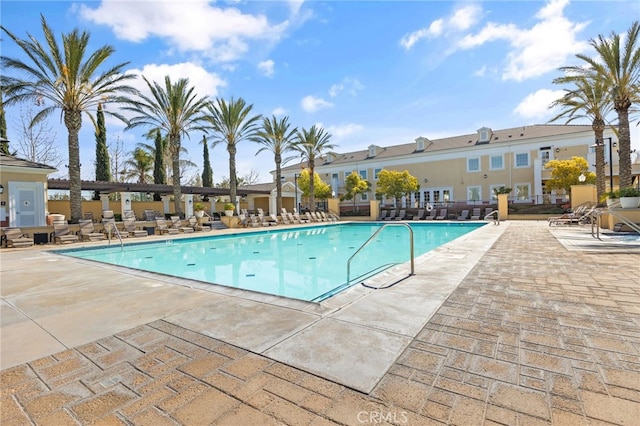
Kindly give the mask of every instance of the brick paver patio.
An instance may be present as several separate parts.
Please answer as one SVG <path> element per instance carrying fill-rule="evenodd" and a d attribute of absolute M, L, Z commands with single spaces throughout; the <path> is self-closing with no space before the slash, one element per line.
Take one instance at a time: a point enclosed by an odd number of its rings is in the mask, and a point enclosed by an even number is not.
<path fill-rule="evenodd" d="M 640 424 L 640 255 L 567 251 L 551 234 L 545 224 L 515 221 L 459 286 L 368 396 L 318 377 L 164 321 L 157 321 L 95 342 L 1 371 L 1 423 L 9 425 L 34 424 L 52 425 L 103 424 L 169 425 L 174 424 L 266 425 L 383 424 L 535 425 L 550 424 L 562 425 L 605 424 L 629 425 Z"/>

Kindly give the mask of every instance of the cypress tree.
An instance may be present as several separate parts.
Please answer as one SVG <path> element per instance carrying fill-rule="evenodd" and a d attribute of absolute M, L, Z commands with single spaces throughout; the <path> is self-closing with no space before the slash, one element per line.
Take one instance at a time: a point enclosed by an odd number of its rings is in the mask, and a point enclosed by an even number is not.
<path fill-rule="evenodd" d="M 107 182 L 111 181 L 111 176 L 109 154 L 106 139 L 106 129 L 103 109 L 101 104 L 98 104 L 98 107 L 96 117 L 96 129 L 95 134 L 96 146 L 95 177 L 96 181 Z M 95 191 L 94 198 L 96 200 L 100 199 L 99 191 Z"/>
<path fill-rule="evenodd" d="M 95 135 L 96 143 L 95 177 L 97 181 L 107 182 L 111 181 L 111 176 L 109 160 L 109 154 L 107 144 L 106 129 L 103 109 L 101 103 L 98 105 L 96 121 L 97 122 Z"/>
<path fill-rule="evenodd" d="M 161 129 L 156 129 L 155 146 L 154 170 L 153 175 L 155 184 L 166 184 L 166 175 L 164 163 L 164 144 L 160 130 Z M 158 193 L 154 193 L 154 201 L 160 201 L 162 196 Z"/>
<path fill-rule="evenodd" d="M 207 143 L 206 136 L 204 136 L 202 141 L 203 145 L 203 162 L 202 183 L 203 187 L 213 187 L 213 171 L 210 163 L 208 146 Z"/>
<path fill-rule="evenodd" d="M 10 155 L 8 144 L 9 142 L 7 139 L 7 128 L 1 90 L 0 91 L 0 152 L 1 152 L 7 155 Z"/>

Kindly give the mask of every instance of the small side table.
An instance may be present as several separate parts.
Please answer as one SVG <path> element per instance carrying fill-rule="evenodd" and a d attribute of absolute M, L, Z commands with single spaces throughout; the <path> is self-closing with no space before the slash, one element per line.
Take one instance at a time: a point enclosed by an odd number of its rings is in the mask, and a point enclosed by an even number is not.
<path fill-rule="evenodd" d="M 49 241 L 49 234 L 47 233 L 34 233 L 33 236 L 34 244 L 47 244 Z"/>

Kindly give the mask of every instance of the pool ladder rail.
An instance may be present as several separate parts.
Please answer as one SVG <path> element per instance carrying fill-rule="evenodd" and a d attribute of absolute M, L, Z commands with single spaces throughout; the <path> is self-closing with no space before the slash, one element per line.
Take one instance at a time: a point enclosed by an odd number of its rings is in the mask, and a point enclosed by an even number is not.
<path fill-rule="evenodd" d="M 347 265 L 347 282 L 346 280 L 347 287 L 350 283 L 350 267 L 352 259 L 357 255 L 386 228 L 392 226 L 402 226 L 407 228 L 409 232 L 410 254 L 410 274 L 405 277 L 399 279 L 388 285 L 380 287 L 376 287 L 362 283 L 363 286 L 375 289 L 382 289 L 391 287 L 400 281 L 411 276 L 415 275 L 414 254 L 414 235 L 413 230 L 409 224 L 405 223 L 388 223 L 390 224 L 385 224 L 373 233 L 356 251 L 348 260 Z"/>
<path fill-rule="evenodd" d="M 601 216 L 604 214 L 609 214 L 615 217 L 620 220 L 626 225 L 633 230 L 638 233 L 640 233 L 640 226 L 639 226 L 611 208 L 606 209 L 598 209 L 594 210 L 591 214 L 591 233 L 592 237 L 601 240 L 600 236 L 601 220 Z"/>
<path fill-rule="evenodd" d="M 114 231 L 114 233 L 118 238 L 120 242 L 121 248 L 123 251 L 123 241 L 119 231 L 117 227 L 116 226 L 115 222 L 106 222 L 105 226 L 108 232 L 108 236 L 109 246 L 111 243 L 111 227 Z"/>

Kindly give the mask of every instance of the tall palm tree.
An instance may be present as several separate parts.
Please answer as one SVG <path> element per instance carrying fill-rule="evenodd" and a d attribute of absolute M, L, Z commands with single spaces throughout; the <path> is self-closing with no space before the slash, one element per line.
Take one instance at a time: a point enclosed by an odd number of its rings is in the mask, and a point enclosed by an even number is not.
<path fill-rule="evenodd" d="M 597 191 L 598 201 L 606 191 L 606 183 L 604 153 L 603 135 L 607 124 L 606 119 L 613 109 L 610 93 L 605 81 L 600 79 L 592 79 L 583 75 L 570 75 L 554 79 L 553 84 L 571 84 L 575 87 L 570 90 L 566 90 L 564 95 L 552 103 L 550 107 L 559 107 L 563 110 L 549 121 L 551 122 L 566 118 L 566 123 L 585 118 L 591 120 L 596 142 L 596 161 Z"/>
<path fill-rule="evenodd" d="M 45 18 L 41 14 L 41 23 L 46 43 L 42 44 L 30 35 L 25 39 L 21 39 L 9 31 L 5 26 L 1 26 L 2 30 L 16 43 L 29 58 L 25 63 L 21 60 L 2 56 L 0 60 L 3 70 L 1 85 L 8 98 L 4 101 L 7 105 L 28 101 L 35 102 L 45 107 L 33 118 L 32 125 L 40 122 L 58 109 L 61 110 L 64 123 L 68 131 L 69 173 L 71 222 L 77 222 L 82 216 L 81 180 L 79 144 L 79 132 L 82 125 L 82 113 L 86 114 L 94 121 L 91 111 L 95 111 L 99 104 L 124 101 L 123 95 L 137 93 L 135 89 L 125 83 L 136 77 L 132 74 L 122 74 L 123 69 L 128 63 L 122 63 L 98 72 L 114 52 L 114 48 L 106 45 L 90 53 L 86 52 L 90 46 L 90 34 L 75 28 L 71 33 L 61 35 L 62 47 L 57 41 Z M 104 112 L 124 120 L 123 116 L 111 111 Z M 14 77 L 4 74 L 9 70 L 15 71 L 18 76 Z"/>
<path fill-rule="evenodd" d="M 613 108 L 617 113 L 618 117 L 619 161 L 619 184 L 621 188 L 631 186 L 632 182 L 630 143 L 629 112 L 633 104 L 640 102 L 640 51 L 639 44 L 640 22 L 635 20 L 624 38 L 624 43 L 620 34 L 612 33 L 609 39 L 599 34 L 597 39 L 589 40 L 598 55 L 595 59 L 582 54 L 575 55 L 586 63 L 589 67 L 571 66 L 562 69 L 577 74 L 588 75 L 595 74 L 592 79 L 602 79 L 610 89 L 613 102 Z"/>
<path fill-rule="evenodd" d="M 315 161 L 325 153 L 334 149 L 336 145 L 330 143 L 331 135 L 322 128 L 317 128 L 314 124 L 308 131 L 304 129 L 296 131 L 296 138 L 292 147 L 302 155 L 302 159 L 306 162 L 309 169 L 310 177 L 310 186 L 309 190 L 310 196 L 310 211 L 315 211 L 314 175 Z"/>
<path fill-rule="evenodd" d="M 214 139 L 212 143 L 212 148 L 221 143 L 225 143 L 229 154 L 229 166 L 230 202 L 236 204 L 237 182 L 236 163 L 235 158 L 237 151 L 237 144 L 245 139 L 252 140 L 255 136 L 258 130 L 257 123 L 261 117 L 260 115 L 250 115 L 254 105 L 247 105 L 244 99 L 239 98 L 235 101 L 232 97 L 228 103 L 223 99 L 217 98 L 215 102 L 207 106 L 209 113 L 207 117 L 210 123 L 214 133 Z"/>
<path fill-rule="evenodd" d="M 169 149 L 172 155 L 172 177 L 175 213 L 178 215 L 182 214 L 181 200 L 182 196 L 181 191 L 180 154 L 182 149 L 181 140 L 183 136 L 188 137 L 190 131 L 199 130 L 206 131 L 204 110 L 208 102 L 206 97 L 197 97 L 194 87 L 189 87 L 189 80 L 184 77 L 173 84 L 169 76 L 165 76 L 164 87 L 155 81 L 151 83 L 143 76 L 145 82 L 151 92 L 151 96 L 139 95 L 140 100 L 131 100 L 124 109 L 139 114 L 131 119 L 127 128 L 134 128 L 142 126 L 148 126 L 155 129 L 161 128 L 167 135 L 169 140 Z"/>
<path fill-rule="evenodd" d="M 283 159 L 283 155 L 293 150 L 292 146 L 297 128 L 290 129 L 289 117 L 285 116 L 279 120 L 273 115 L 270 119 L 264 116 L 262 126 L 258 132 L 254 141 L 262 145 L 256 154 L 260 153 L 267 150 L 273 153 L 276 166 L 276 192 L 277 190 L 276 209 L 280 213 L 282 206 L 282 195 L 281 166 L 290 160 L 291 157 Z"/>
<path fill-rule="evenodd" d="M 149 183 L 153 182 L 153 178 L 152 174 L 154 163 L 154 159 L 153 155 L 139 147 L 129 154 L 132 157 L 125 162 L 124 179 L 133 179 L 138 183 Z"/>

